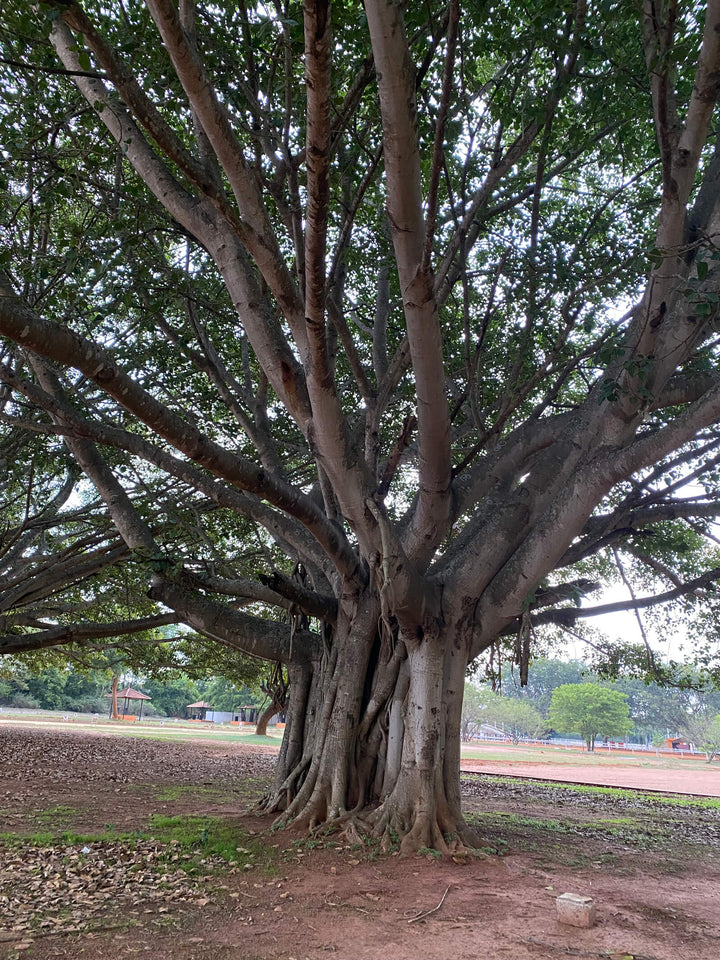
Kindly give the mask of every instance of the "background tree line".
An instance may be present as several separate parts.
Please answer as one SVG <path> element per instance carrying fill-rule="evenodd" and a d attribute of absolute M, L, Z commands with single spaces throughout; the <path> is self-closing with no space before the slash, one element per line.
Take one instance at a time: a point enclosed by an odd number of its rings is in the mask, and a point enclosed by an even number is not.
<path fill-rule="evenodd" d="M 582 733 L 569 718 L 579 710 L 567 704 L 562 712 L 560 691 L 566 691 L 568 696 L 594 684 L 598 692 L 593 704 L 603 718 L 603 725 L 612 739 L 629 740 L 640 743 L 656 743 L 668 736 L 680 736 L 704 750 L 715 718 L 720 714 L 720 694 L 708 677 L 695 667 L 685 667 L 682 684 L 670 687 L 628 676 L 621 676 L 611 680 L 582 663 L 548 658 L 534 661 L 525 687 L 521 686 L 517 675 L 506 676 L 499 690 L 493 690 L 489 683 L 466 682 L 463 706 L 463 734 L 466 739 L 479 724 L 485 723 L 501 729 L 512 739 L 545 737 L 551 730 L 565 734 Z M 610 699 L 603 698 L 606 691 L 614 695 Z M 616 712 L 623 701 L 626 709 Z"/>
<path fill-rule="evenodd" d="M 47 667 L 40 672 L 33 672 L 23 665 L 15 665 L 0 678 L 0 706 L 73 712 L 106 714 L 109 710 L 111 677 L 108 671 L 97 670 L 81 671 L 71 665 Z M 144 705 L 143 715 L 185 717 L 187 705 L 200 700 L 208 701 L 217 711 L 233 711 L 242 706 L 260 707 L 267 698 L 259 687 L 238 686 L 224 677 L 215 677 L 197 681 L 179 670 L 162 679 L 125 676 L 122 682 L 139 688 L 151 698 L 151 702 Z"/>

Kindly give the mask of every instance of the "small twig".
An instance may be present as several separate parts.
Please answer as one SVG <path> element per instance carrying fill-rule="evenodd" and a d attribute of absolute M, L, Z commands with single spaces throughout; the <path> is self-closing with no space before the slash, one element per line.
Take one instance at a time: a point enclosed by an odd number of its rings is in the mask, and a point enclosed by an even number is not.
<path fill-rule="evenodd" d="M 408 924 L 411 924 L 420 920 L 436 912 L 441 908 L 452 885 L 451 883 L 446 889 L 440 901 L 437 906 L 414 917 L 408 920 Z"/>
<path fill-rule="evenodd" d="M 576 949 L 568 946 L 564 948 L 564 954 L 574 957 L 591 958 L 596 958 L 596 960 L 608 960 L 608 957 L 629 955 L 620 950 L 616 953 L 609 954 L 605 951 L 601 953 L 594 951 L 588 951 L 580 949 Z M 549 942 L 533 937 L 524 938 L 519 942 L 551 948 L 558 950 L 554 945 Z M 657 956 L 632 953 L 632 960 L 658 960 Z"/>
<path fill-rule="evenodd" d="M 350 907 L 366 915 L 370 915 L 370 912 L 361 907 L 346 902 L 342 902 L 338 903 L 332 901 L 328 898 L 325 898 L 325 902 L 328 906 L 335 907 Z"/>

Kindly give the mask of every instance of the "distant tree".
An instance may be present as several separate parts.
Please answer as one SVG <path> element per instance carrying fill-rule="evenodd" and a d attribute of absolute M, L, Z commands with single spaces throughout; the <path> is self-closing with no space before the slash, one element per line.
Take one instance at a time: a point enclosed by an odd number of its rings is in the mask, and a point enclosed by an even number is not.
<path fill-rule="evenodd" d="M 720 715 L 710 708 L 706 707 L 697 710 L 694 714 L 685 716 L 678 725 L 677 730 L 692 746 L 705 752 L 707 761 L 711 762 L 720 751 Z"/>
<path fill-rule="evenodd" d="M 502 697 L 501 722 L 515 744 L 523 737 L 532 738 L 537 738 L 542 736 L 548 728 L 548 723 L 538 709 L 531 703 L 518 700 L 512 698 Z"/>
<path fill-rule="evenodd" d="M 712 761 L 716 755 L 720 752 L 720 715 L 715 715 L 710 720 L 704 732 L 704 735 L 699 745 L 706 753 L 708 763 Z"/>
<path fill-rule="evenodd" d="M 465 681 L 461 720 L 461 736 L 463 740 L 469 739 L 473 725 L 484 723 L 483 714 L 490 691 L 486 689 L 481 689 L 471 682 Z"/>
<path fill-rule="evenodd" d="M 187 705 L 197 701 L 200 695 L 197 684 L 182 674 L 172 673 L 163 679 L 149 679 L 143 682 L 143 689 L 152 699 L 152 705 L 157 713 L 167 716 L 185 716 Z"/>
<path fill-rule="evenodd" d="M 27 686 L 30 696 L 37 700 L 43 709 L 58 710 L 63 708 L 64 693 L 67 674 L 54 666 L 38 675 L 29 675 L 27 682 Z"/>
<path fill-rule="evenodd" d="M 477 687 L 473 683 L 466 682 L 463 704 L 462 722 L 463 738 L 468 738 L 472 724 L 486 723 L 500 728 L 516 742 L 522 737 L 537 737 L 543 733 L 547 725 L 542 715 L 536 707 L 530 703 Z"/>
<path fill-rule="evenodd" d="M 695 667 L 679 667 L 672 665 L 674 675 L 672 685 L 665 686 L 635 678 L 622 676 L 612 683 L 613 688 L 627 695 L 629 708 L 637 734 L 644 738 L 654 739 L 661 734 L 663 739 L 669 733 L 679 733 L 697 743 L 697 737 L 689 735 L 689 728 L 695 729 L 695 718 L 699 718 L 700 725 L 720 712 L 720 692 L 710 674 Z M 660 671 L 669 671 L 668 665 L 659 663 Z"/>
<path fill-rule="evenodd" d="M 107 687 L 107 678 L 104 672 L 94 670 L 88 671 L 77 669 L 71 664 L 66 672 L 63 699 L 61 709 L 70 711 L 87 712 L 104 712 L 107 708 L 107 703 L 102 699 Z"/>
<path fill-rule="evenodd" d="M 486 702 L 482 721 L 501 728 L 516 744 L 521 737 L 538 737 L 546 730 L 547 724 L 539 710 L 531 703 L 495 693 L 490 693 Z"/>
<path fill-rule="evenodd" d="M 265 695 L 266 701 L 258 718 L 255 733 L 258 737 L 267 735 L 267 725 L 274 715 L 285 711 L 288 703 L 289 682 L 286 670 L 282 664 L 278 662 L 270 673 L 268 677 L 261 682 L 261 690 Z"/>
<path fill-rule="evenodd" d="M 632 726 L 626 695 L 594 683 L 566 684 L 557 688 L 553 693 L 548 714 L 548 721 L 557 729 L 564 732 L 574 732 L 582 734 L 589 752 L 593 752 L 597 736 L 624 736 Z"/>
<path fill-rule="evenodd" d="M 261 691 L 252 686 L 234 682 L 223 676 L 216 676 L 198 684 L 201 698 L 212 704 L 215 710 L 230 712 L 234 711 L 241 707 L 261 707 L 263 699 L 263 695 Z"/>

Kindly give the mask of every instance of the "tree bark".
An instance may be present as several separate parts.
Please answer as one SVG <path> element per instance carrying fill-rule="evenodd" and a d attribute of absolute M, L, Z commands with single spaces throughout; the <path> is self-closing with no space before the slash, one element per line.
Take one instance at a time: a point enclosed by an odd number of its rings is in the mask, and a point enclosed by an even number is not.
<path fill-rule="evenodd" d="M 275 701 L 271 701 L 262 711 L 257 721 L 255 732 L 255 736 L 267 736 L 267 728 L 269 721 L 278 711 L 278 706 Z"/>
<path fill-rule="evenodd" d="M 403 853 L 426 847 L 446 852 L 472 837 L 461 814 L 459 780 L 460 722 L 467 648 L 450 639 L 448 629 L 427 630 L 421 638 L 380 630 L 379 598 L 371 592 L 353 599 L 354 612 L 342 611 L 331 643 L 320 660 L 292 669 L 286 731 L 273 789 L 265 801 L 266 808 L 281 813 L 280 822 L 290 822 L 313 829 L 324 823 L 351 831 L 356 829 L 382 839 L 386 850 L 398 842 Z"/>
<path fill-rule="evenodd" d="M 117 691 L 120 677 L 117 675 L 113 675 L 112 681 L 111 698 L 111 720 L 119 720 L 118 706 L 117 701 Z"/>

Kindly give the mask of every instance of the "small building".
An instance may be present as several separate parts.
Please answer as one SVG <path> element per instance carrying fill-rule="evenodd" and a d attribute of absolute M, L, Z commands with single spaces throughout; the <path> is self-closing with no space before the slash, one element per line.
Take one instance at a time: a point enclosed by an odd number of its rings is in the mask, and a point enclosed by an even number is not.
<path fill-rule="evenodd" d="M 200 701 L 186 706 L 186 709 L 189 713 L 189 719 L 205 721 L 206 717 L 207 711 L 213 709 L 210 703 L 204 701 Z"/>

